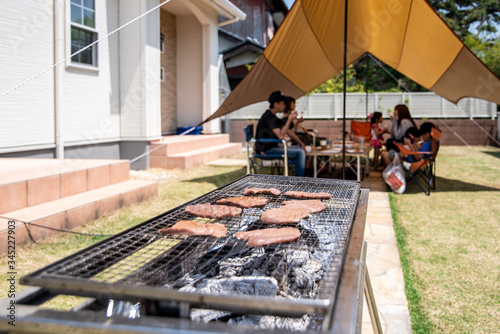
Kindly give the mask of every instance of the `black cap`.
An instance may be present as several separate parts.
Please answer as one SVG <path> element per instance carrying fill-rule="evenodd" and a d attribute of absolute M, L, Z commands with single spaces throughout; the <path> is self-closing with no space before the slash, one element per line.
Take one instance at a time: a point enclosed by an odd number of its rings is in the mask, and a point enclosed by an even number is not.
<path fill-rule="evenodd" d="M 275 91 L 271 93 L 268 100 L 271 106 L 273 106 L 275 102 L 285 101 L 286 97 L 283 95 L 282 95 L 281 91 Z"/>

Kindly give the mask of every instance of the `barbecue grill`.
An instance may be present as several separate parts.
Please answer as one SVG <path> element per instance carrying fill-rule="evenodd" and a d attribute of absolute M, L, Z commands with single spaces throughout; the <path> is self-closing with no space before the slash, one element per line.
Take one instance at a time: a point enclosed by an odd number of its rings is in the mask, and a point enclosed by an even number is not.
<path fill-rule="evenodd" d="M 237 180 L 21 278 L 19 283 L 31 286 L 17 302 L 20 314 L 15 328 L 0 327 L 2 329 L 41 333 L 71 328 L 71 331 L 136 333 L 229 332 L 286 332 L 293 330 L 306 332 L 355 330 L 362 298 L 363 268 L 362 246 L 368 191 L 360 189 L 360 182 L 351 181 L 260 175 L 247 175 Z M 297 227 L 301 232 L 300 238 L 292 242 L 249 248 L 246 242 L 234 237 L 235 232 L 275 227 L 258 220 L 264 210 L 281 206 L 281 202 L 290 198 L 283 194 L 289 190 L 311 192 L 328 192 L 333 197 L 324 201 L 327 210 L 312 214 L 298 223 L 282 225 Z M 241 196 L 245 188 L 266 188 L 273 187 L 282 191 L 280 196 L 265 195 L 269 200 L 264 207 L 243 209 L 242 214 L 232 218 L 214 219 L 196 217 L 183 211 L 187 205 L 215 202 L 222 198 Z M 158 230 L 173 225 L 180 220 L 223 223 L 228 230 L 227 237 L 161 235 Z M 37 305 L 58 294 L 83 296 L 91 298 L 75 310 L 65 312 L 39 309 Z"/>

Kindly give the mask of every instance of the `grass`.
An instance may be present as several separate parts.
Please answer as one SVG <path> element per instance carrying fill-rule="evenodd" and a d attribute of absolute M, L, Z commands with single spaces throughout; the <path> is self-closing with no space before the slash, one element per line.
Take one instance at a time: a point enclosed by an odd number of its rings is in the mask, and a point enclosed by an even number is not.
<path fill-rule="evenodd" d="M 437 170 L 437 190 L 427 197 L 410 183 L 404 195 L 389 194 L 395 229 L 405 280 L 405 286 L 414 333 L 497 333 L 500 326 L 500 249 L 498 245 L 500 222 L 500 150 L 481 147 L 442 147 L 438 155 Z M 152 200 L 120 210 L 80 227 L 77 231 L 99 234 L 113 234 L 142 222 L 232 181 L 245 174 L 245 167 L 224 167 L 204 166 L 193 170 L 171 172 L 172 179 L 159 182 L 159 195 Z M 19 277 L 67 256 L 104 238 L 65 234 L 45 241 L 17 248 L 16 263 Z M 56 298 L 43 306 L 58 309 L 68 309 L 82 302 L 82 298 L 65 296 Z M 8 288 L 7 275 L 0 275 L 1 298 L 6 297 Z M 8 260 L 5 256 L 0 259 L 0 266 L 6 269 Z"/>
<path fill-rule="evenodd" d="M 497 333 L 500 326 L 500 249 L 498 245 L 500 222 L 500 153 L 498 149 L 479 147 L 468 148 L 460 147 L 442 147 L 438 155 L 437 170 L 437 190 L 427 197 L 410 184 L 405 195 L 389 194 L 395 229 L 405 280 L 406 295 L 408 299 L 413 333 Z"/>

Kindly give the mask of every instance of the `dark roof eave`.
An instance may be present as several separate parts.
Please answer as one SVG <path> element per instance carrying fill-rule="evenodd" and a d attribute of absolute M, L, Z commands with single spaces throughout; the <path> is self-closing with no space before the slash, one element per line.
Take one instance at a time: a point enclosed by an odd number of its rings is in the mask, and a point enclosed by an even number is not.
<path fill-rule="evenodd" d="M 259 54 L 262 54 L 265 48 L 249 41 L 247 41 L 240 44 L 225 50 L 220 53 L 223 54 L 224 61 L 225 60 L 239 54 L 244 52 L 245 51 L 249 50 Z"/>

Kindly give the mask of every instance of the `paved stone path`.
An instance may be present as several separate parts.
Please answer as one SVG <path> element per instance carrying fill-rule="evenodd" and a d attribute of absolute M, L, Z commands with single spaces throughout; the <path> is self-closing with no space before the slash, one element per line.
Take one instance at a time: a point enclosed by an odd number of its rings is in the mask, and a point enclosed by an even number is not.
<path fill-rule="evenodd" d="M 407 301 L 404 289 L 404 280 L 393 226 L 393 222 L 386 187 L 380 172 L 372 172 L 364 179 L 361 186 L 370 190 L 365 231 L 365 240 L 367 244 L 367 265 L 384 334 L 397 334 L 412 333 Z M 373 333 L 372 326 L 365 299 L 364 304 L 362 333 Z"/>

